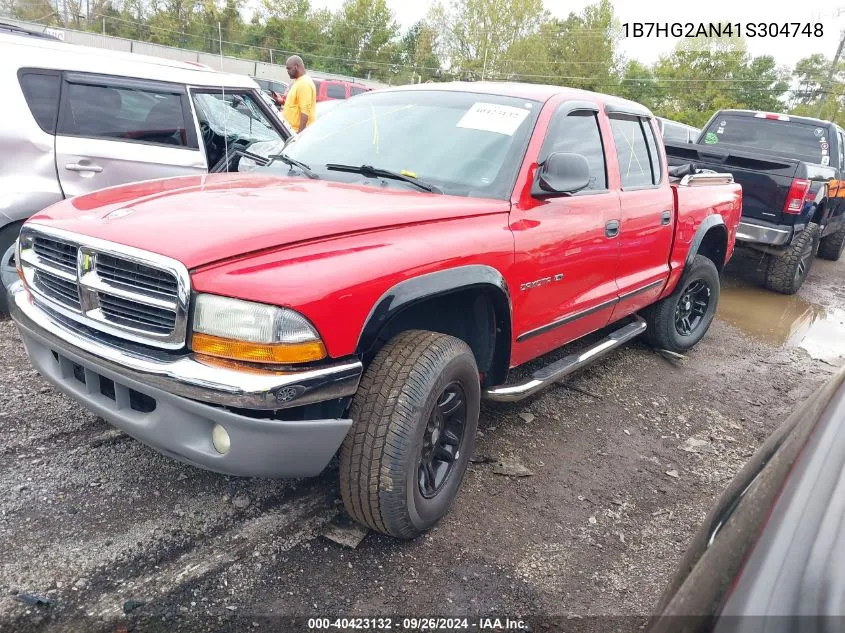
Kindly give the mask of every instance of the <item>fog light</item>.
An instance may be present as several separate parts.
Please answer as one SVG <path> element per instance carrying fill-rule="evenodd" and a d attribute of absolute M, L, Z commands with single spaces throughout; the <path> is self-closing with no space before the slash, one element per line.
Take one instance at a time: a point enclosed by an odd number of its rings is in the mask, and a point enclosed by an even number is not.
<path fill-rule="evenodd" d="M 215 449 L 222 454 L 226 454 L 230 448 L 230 438 L 228 433 L 222 425 L 215 424 L 212 431 L 212 442 Z"/>

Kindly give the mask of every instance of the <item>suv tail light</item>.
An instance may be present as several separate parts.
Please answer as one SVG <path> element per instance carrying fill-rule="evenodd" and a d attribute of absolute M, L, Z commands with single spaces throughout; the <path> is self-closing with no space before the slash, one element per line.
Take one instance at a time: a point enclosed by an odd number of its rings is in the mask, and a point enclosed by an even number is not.
<path fill-rule="evenodd" d="M 784 213 L 797 214 L 801 212 L 811 184 L 809 180 L 794 178 L 789 190 L 784 208 Z"/>

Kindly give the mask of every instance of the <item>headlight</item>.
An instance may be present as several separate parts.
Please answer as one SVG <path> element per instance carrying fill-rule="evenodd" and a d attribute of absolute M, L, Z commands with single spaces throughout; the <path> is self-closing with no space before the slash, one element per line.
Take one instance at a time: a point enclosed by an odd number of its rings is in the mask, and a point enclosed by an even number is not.
<path fill-rule="evenodd" d="M 191 346 L 194 352 L 217 357 L 260 363 L 290 364 L 320 360 L 326 356 L 325 348 L 315 329 L 305 317 L 292 310 L 263 304 L 207 294 L 202 294 L 197 297 L 194 313 Z"/>

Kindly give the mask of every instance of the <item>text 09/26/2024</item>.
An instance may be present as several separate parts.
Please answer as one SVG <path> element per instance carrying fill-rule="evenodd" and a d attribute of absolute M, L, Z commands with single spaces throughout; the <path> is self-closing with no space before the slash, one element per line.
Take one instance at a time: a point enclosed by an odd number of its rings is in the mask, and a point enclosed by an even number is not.
<path fill-rule="evenodd" d="M 421 631 L 484 630 L 524 630 L 528 628 L 527 623 L 521 619 L 512 618 L 488 617 L 473 618 L 461 617 L 446 618 L 440 617 L 357 617 L 347 618 L 326 617 L 322 618 L 308 618 L 307 629 L 311 631 L 326 630 Z"/>
<path fill-rule="evenodd" d="M 783 23 L 769 22 L 733 23 L 684 23 L 634 22 L 622 24 L 623 37 L 641 38 L 662 37 L 672 38 L 721 37 L 770 38 L 782 37 L 795 38 L 817 38 L 824 36 L 824 25 L 818 22 L 814 23 L 790 22 Z"/>

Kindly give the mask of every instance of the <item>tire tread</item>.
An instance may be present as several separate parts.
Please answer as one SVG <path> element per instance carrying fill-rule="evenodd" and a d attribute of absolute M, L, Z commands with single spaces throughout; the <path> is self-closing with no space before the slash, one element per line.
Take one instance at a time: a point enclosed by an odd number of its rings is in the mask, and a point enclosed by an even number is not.
<path fill-rule="evenodd" d="M 349 411 L 354 423 L 342 445 L 340 455 L 340 484 L 342 500 L 352 519 L 377 531 L 399 538 L 411 538 L 419 534 L 408 518 L 406 504 L 401 502 L 406 498 L 405 465 L 418 422 L 418 412 L 413 403 L 425 402 L 432 378 L 437 376 L 444 363 L 461 354 L 473 355 L 466 343 L 452 336 L 421 330 L 410 330 L 399 334 L 380 350 L 363 375 Z"/>
<path fill-rule="evenodd" d="M 783 294 L 791 295 L 797 292 L 803 282 L 797 285 L 795 283 L 795 275 L 802 251 L 806 248 L 807 244 L 811 242 L 811 248 L 815 248 L 815 243 L 818 239 L 818 225 L 811 223 L 795 239 L 788 251 L 780 256 L 770 256 L 765 277 L 765 286 L 770 290 Z M 809 263 L 812 264 L 812 258 Z"/>
<path fill-rule="evenodd" d="M 821 258 L 832 261 L 838 261 L 842 255 L 843 249 L 843 244 L 845 244 L 845 225 L 836 232 L 821 239 L 819 243 L 818 256 Z"/>

